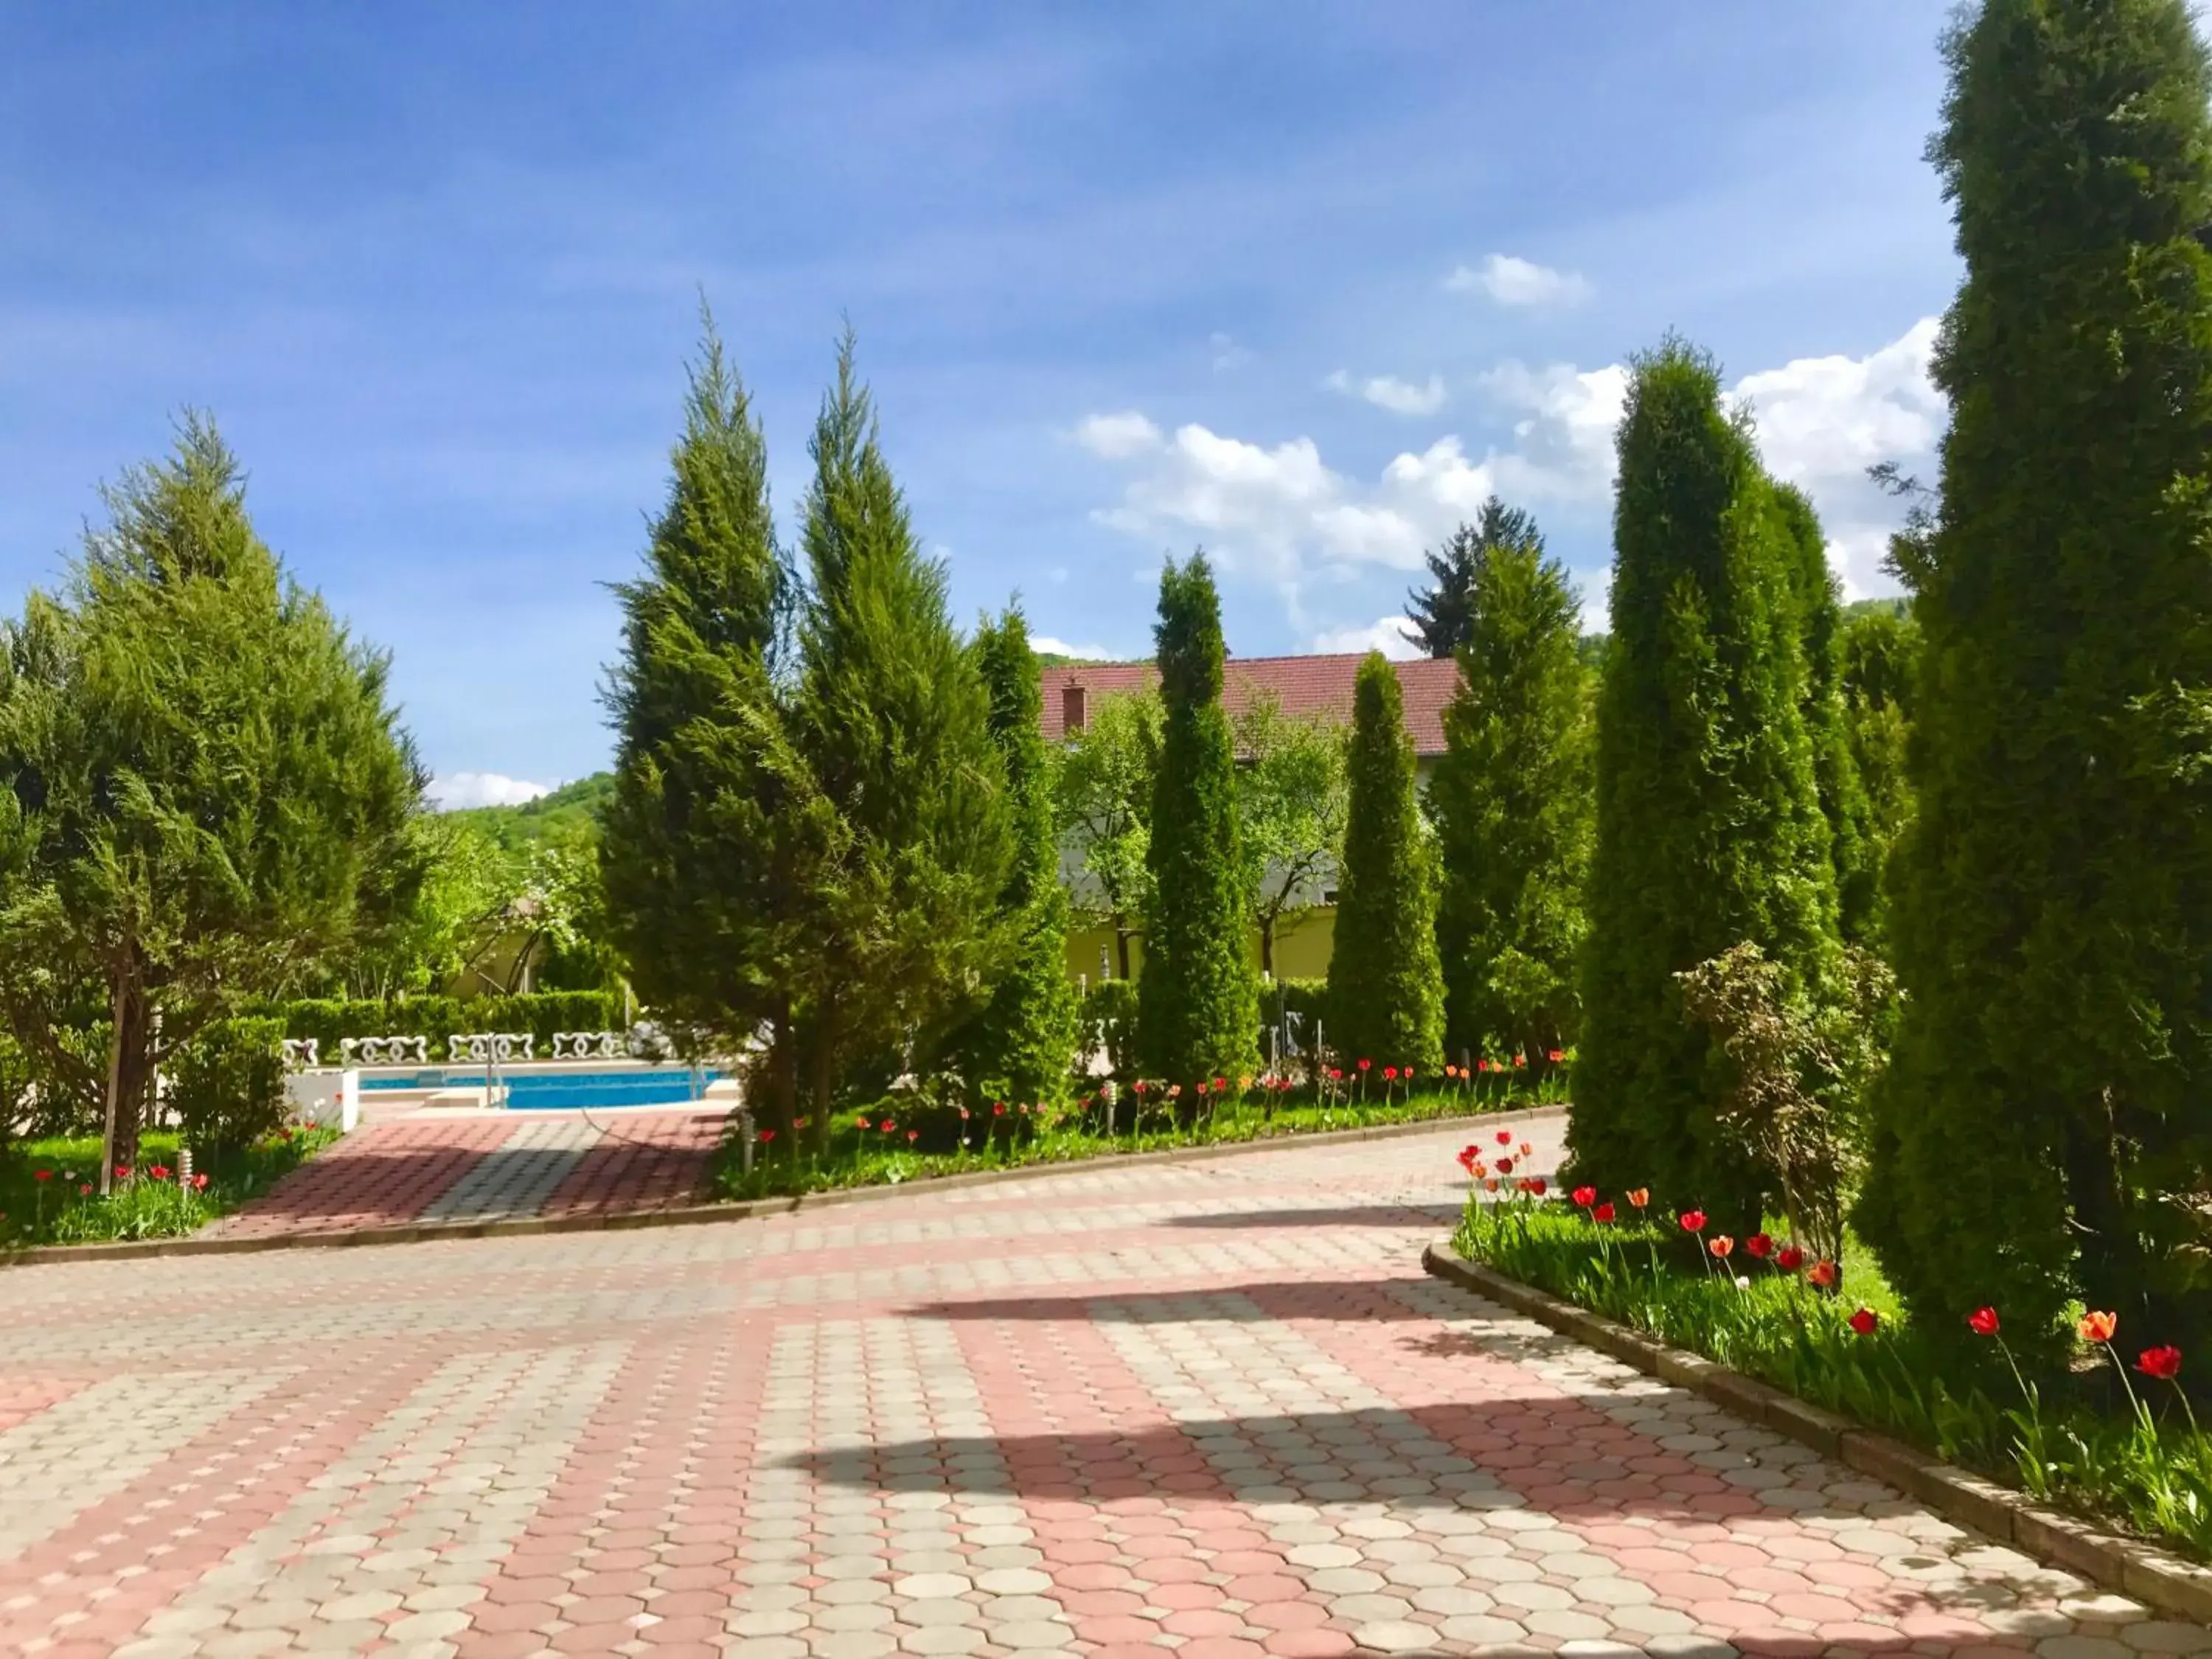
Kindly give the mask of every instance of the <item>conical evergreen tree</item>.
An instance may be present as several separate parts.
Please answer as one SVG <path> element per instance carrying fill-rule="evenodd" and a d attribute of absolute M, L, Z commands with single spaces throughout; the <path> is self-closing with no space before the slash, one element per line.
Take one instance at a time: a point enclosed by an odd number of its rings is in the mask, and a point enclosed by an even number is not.
<path fill-rule="evenodd" d="M 1408 593 L 1407 639 L 1434 659 L 1452 656 L 1468 642 L 1471 634 L 1477 574 L 1486 550 L 1504 547 L 1541 556 L 1544 541 L 1532 517 L 1523 510 L 1508 507 L 1494 495 L 1485 501 L 1474 524 L 1461 524 L 1442 547 L 1424 556 L 1431 578 L 1430 587 Z"/>
<path fill-rule="evenodd" d="M 1812 502 L 1796 486 L 1783 484 L 1774 488 L 1778 507 L 1790 533 L 1793 581 L 1804 669 L 1800 703 L 1813 756 L 1821 809 L 1827 823 L 1838 897 L 1839 929 L 1844 942 L 1863 944 L 1874 938 L 1879 921 L 1879 842 L 1873 828 L 1871 808 L 1853 755 L 1847 713 L 1842 694 L 1842 615 L 1837 581 L 1827 562 L 1825 536 Z"/>
<path fill-rule="evenodd" d="M 1349 803 L 1327 995 L 1328 1045 L 1346 1063 L 1370 1060 L 1374 1069 L 1411 1065 L 1427 1075 L 1443 1064 L 1443 985 L 1436 936 L 1437 870 L 1416 793 L 1416 757 L 1404 722 L 1401 689 L 1396 671 L 1379 652 L 1370 652 L 1358 669 L 1346 764 Z"/>
<path fill-rule="evenodd" d="M 1803 671 L 1791 579 L 1792 541 L 1746 428 L 1723 412 L 1717 370 L 1710 358 L 1674 340 L 1637 362 L 1620 434 L 1611 635 L 1597 715 L 1595 830 L 1583 973 L 1583 1025 L 1569 1140 L 1577 1176 L 1611 1192 L 1649 1185 L 1662 1204 L 1701 1205 L 1736 1228 L 1757 1224 L 1765 1179 L 1741 1144 L 1718 1130 L 1709 1108 L 1722 1077 L 1709 1035 L 1684 1024 L 1676 974 L 1750 940 L 1806 986 L 1825 979 L 1835 945 L 1836 898 L 1826 828 L 1800 702 Z"/>
<path fill-rule="evenodd" d="M 1147 1074 L 1180 1083 L 1248 1075 L 1257 1068 L 1258 981 L 1250 951 L 1250 914 L 1235 809 L 1234 756 L 1230 726 L 1220 704 L 1224 654 L 1216 586 L 1202 553 L 1178 567 L 1171 560 L 1163 570 L 1156 640 L 1164 714 L 1147 858 L 1153 878 L 1139 990 L 1139 1041 Z"/>
<path fill-rule="evenodd" d="M 1446 989 L 1447 1048 L 1450 1055 L 1480 1054 L 1489 1048 L 1525 1054 L 1540 1070 L 1549 1052 L 1571 1042 L 1580 1024 L 1574 965 L 1585 930 L 1583 899 L 1591 832 L 1590 676 L 1579 658 L 1580 602 L 1563 566 L 1528 544 L 1487 546 L 1475 571 L 1470 638 L 1460 654 L 1460 686 L 1445 714 L 1446 749 L 1428 792 L 1442 864 L 1437 932 Z"/>
<path fill-rule="evenodd" d="M 1000 910 L 1013 930 L 1013 939 L 997 969 L 997 983 L 989 1004 L 963 1027 L 956 1048 L 969 1094 L 975 1098 L 1056 1105 L 1066 1094 L 1074 1043 L 1075 1000 L 1066 963 L 1068 902 L 1058 873 L 1059 851 L 1050 754 L 1042 737 L 1041 674 L 1023 613 L 1017 605 L 979 631 L 973 647 L 990 696 L 989 726 L 1004 762 L 1014 833 L 1014 855 L 1000 898 Z"/>
<path fill-rule="evenodd" d="M 2194 1203 L 2212 1160 L 2212 72 L 2184 0 L 1985 0 L 1948 37 L 1949 97 L 1932 153 L 1953 204 L 1966 276 L 1940 338 L 1934 374 L 1953 404 L 1933 534 L 1900 545 L 1924 642 L 1910 763 L 1918 807 L 1894 854 L 1891 933 L 1906 1000 L 1859 1222 L 1920 1322 L 1942 1331 L 1988 1303 L 2028 1340 L 2047 1336 L 2070 1293 L 2120 1312 L 2141 1341 L 2187 1340 L 2208 1322 L 2202 1288 L 2185 1289 L 2208 1241 Z"/>
<path fill-rule="evenodd" d="M 993 981 L 1011 932 L 999 908 L 1013 852 L 1004 763 L 989 732 L 990 696 L 975 662 L 949 620 L 944 565 L 925 556 L 879 447 L 871 397 L 857 377 L 850 334 L 840 344 L 836 383 L 824 398 L 811 447 L 816 472 L 805 501 L 802 537 L 811 583 L 798 633 L 804 662 L 793 716 L 798 747 L 850 840 L 843 866 L 825 897 L 817 947 L 825 977 L 804 1012 L 815 1122 L 826 1123 L 838 1077 L 852 1057 L 933 1048 Z"/>

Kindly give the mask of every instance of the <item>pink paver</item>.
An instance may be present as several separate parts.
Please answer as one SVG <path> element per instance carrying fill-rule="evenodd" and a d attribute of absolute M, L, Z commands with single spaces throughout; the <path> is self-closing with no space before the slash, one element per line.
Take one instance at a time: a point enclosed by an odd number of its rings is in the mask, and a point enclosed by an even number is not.
<path fill-rule="evenodd" d="M 666 1207 L 697 1200 L 706 1184 L 724 1116 L 689 1108 L 674 1111 L 598 1115 L 535 1113 L 394 1121 L 365 1126 L 212 1228 L 210 1237 L 249 1237 L 338 1231 L 426 1220 L 467 1219 L 473 1214 L 562 1217 Z M 450 1200 L 474 1188 L 484 1188 L 485 1204 L 453 1206 Z"/>
<path fill-rule="evenodd" d="M 1528 1651 L 1722 1659 L 1738 1654 L 2074 1659 L 2212 1653 L 2212 1637 L 1960 1531 L 1865 1478 L 1420 1273 L 1417 1259 L 1456 1197 L 1450 1130 L 1401 1141 L 1282 1150 L 1186 1167 L 1098 1170 L 724 1225 L 37 1267 L 9 1275 L 0 1310 L 0 1652 L 160 1659 L 297 1651 L 530 1656 L 596 1652 L 783 1659 L 1174 1652 L 1188 1659 Z M 425 1124 L 289 1204 L 291 1215 L 391 1213 L 506 1191 L 481 1139 Z M 668 1200 L 711 1143 L 697 1115 L 665 1114 L 620 1145 L 550 1146 L 576 1163 L 541 1199 L 546 1209 Z M 440 1185 L 368 1173 L 411 1148 Z"/>

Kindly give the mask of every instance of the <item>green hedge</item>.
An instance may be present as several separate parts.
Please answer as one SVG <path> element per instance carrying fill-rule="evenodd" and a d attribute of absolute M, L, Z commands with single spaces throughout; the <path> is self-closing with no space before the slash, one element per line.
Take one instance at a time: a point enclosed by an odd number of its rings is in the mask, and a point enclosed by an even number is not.
<path fill-rule="evenodd" d="M 282 1022 L 286 1037 L 317 1040 L 322 1063 L 336 1064 L 343 1038 L 390 1036 L 422 1036 L 431 1039 L 434 1052 L 441 1059 L 443 1041 L 453 1033 L 527 1032 L 533 1034 L 543 1054 L 555 1032 L 620 1030 L 624 1012 L 619 992 L 571 991 L 484 998 L 416 997 L 390 1002 L 315 998 L 277 1005 L 260 1012 Z"/>

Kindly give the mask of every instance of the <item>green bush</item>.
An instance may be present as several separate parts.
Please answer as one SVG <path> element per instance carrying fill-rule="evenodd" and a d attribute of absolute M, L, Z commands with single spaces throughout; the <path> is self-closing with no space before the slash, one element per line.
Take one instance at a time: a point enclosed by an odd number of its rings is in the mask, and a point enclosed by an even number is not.
<path fill-rule="evenodd" d="M 1114 1077 L 1127 1081 L 1138 1076 L 1137 1017 L 1138 1000 L 1134 981 L 1103 980 L 1090 987 L 1080 1001 L 1079 1012 L 1079 1058 L 1086 1063 L 1103 1051 Z"/>
<path fill-rule="evenodd" d="M 211 1023 L 180 1048 L 167 1063 L 167 1104 L 178 1115 L 182 1144 L 198 1149 L 237 1148 L 271 1132 L 283 1121 L 285 1105 L 283 1022 L 271 1018 L 246 1018 Z"/>

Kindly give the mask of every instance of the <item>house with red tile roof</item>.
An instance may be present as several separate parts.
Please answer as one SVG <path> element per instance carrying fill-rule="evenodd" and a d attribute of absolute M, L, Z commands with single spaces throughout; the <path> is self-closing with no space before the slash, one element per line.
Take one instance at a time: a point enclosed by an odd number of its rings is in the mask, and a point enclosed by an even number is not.
<path fill-rule="evenodd" d="M 1273 697 L 1285 715 L 1348 727 L 1352 718 L 1356 679 L 1363 653 L 1228 659 L 1224 669 L 1223 704 L 1231 719 L 1263 698 Z M 1042 727 L 1047 741 L 1058 746 L 1079 738 L 1101 703 L 1110 697 L 1157 690 L 1160 676 L 1151 662 L 1085 662 L 1048 666 L 1042 671 Z M 1443 713 L 1458 687 L 1457 664 L 1450 659 L 1421 659 L 1396 662 L 1406 726 L 1414 748 L 1419 777 L 1424 785 L 1444 749 Z M 1286 978 L 1320 977 L 1326 975 L 1334 935 L 1334 886 L 1324 884 L 1311 895 L 1318 902 L 1285 915 L 1277 929 L 1274 956 L 1277 974 Z M 1068 938 L 1069 972 L 1087 982 L 1112 976 L 1115 953 L 1110 928 L 1078 928 Z M 1069 847 L 1063 851 L 1063 875 L 1075 884 L 1084 880 L 1079 848 Z M 1133 963 L 1141 970 L 1141 939 L 1133 942 Z"/>

